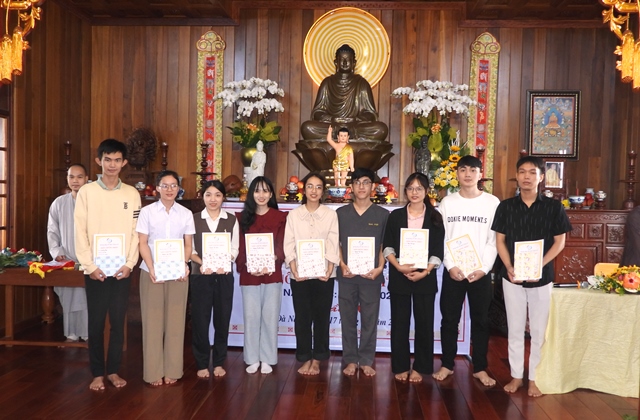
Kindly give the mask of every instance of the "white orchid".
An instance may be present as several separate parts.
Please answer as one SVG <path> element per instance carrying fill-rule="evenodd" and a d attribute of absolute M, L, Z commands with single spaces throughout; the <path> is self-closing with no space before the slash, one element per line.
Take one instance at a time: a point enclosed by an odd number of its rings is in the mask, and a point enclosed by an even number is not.
<path fill-rule="evenodd" d="M 246 118 L 250 117 L 254 111 L 259 115 L 267 114 L 270 112 L 283 112 L 284 108 L 280 101 L 275 96 L 284 97 L 284 91 L 278 87 L 278 84 L 268 79 L 262 79 L 253 77 L 247 80 L 234 81 L 226 84 L 223 90 L 214 96 L 214 100 L 221 99 L 223 108 L 237 106 L 237 119 Z"/>
<path fill-rule="evenodd" d="M 469 115 L 469 107 L 476 105 L 476 102 L 467 95 L 460 93 L 468 90 L 468 86 L 464 84 L 460 85 L 456 85 L 447 81 L 438 81 L 424 80 L 416 83 L 416 88 L 406 87 L 401 87 L 397 88 L 392 92 L 392 96 L 397 97 L 407 95 L 410 101 L 402 111 L 406 114 L 411 114 L 426 117 L 435 109 L 440 115 L 444 116 L 454 112 L 458 114 Z"/>

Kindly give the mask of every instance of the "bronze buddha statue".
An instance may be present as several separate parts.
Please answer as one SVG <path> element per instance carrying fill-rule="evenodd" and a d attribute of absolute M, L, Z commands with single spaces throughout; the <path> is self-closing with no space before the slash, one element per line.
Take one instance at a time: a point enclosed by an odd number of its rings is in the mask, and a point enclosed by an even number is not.
<path fill-rule="evenodd" d="M 389 126 L 378 120 L 371 87 L 365 78 L 355 73 L 356 58 L 354 50 L 346 43 L 337 49 L 335 61 L 336 73 L 325 78 L 320 85 L 314 107 L 311 113 L 311 120 L 304 122 L 301 126 L 301 133 L 304 140 L 297 143 L 294 153 L 309 170 L 326 171 L 331 169 L 336 152 L 325 140 L 330 126 L 335 133 L 341 128 L 347 128 L 350 132 L 356 167 L 366 167 L 375 171 L 385 164 L 394 154 L 390 152 L 392 145 L 386 141 Z"/>
<path fill-rule="evenodd" d="M 371 87 L 365 78 L 354 72 L 356 63 L 355 52 L 351 47 L 345 44 L 337 50 L 335 59 L 336 73 L 325 78 L 320 85 L 314 107 L 311 114 L 311 120 L 304 122 L 301 127 L 302 137 L 307 140 L 325 138 L 330 125 L 337 129 L 344 127 L 349 130 L 352 139 L 363 139 L 384 141 L 388 134 L 388 128 L 386 124 L 379 121 L 374 102 Z"/>

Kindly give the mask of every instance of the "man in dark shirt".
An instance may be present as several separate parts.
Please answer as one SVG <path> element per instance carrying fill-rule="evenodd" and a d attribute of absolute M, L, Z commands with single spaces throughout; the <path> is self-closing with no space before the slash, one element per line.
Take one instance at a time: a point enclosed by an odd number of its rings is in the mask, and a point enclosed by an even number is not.
<path fill-rule="evenodd" d="M 624 252 L 620 264 L 622 266 L 626 266 L 635 265 L 640 266 L 640 206 L 636 206 L 628 215 L 625 230 L 625 234 L 626 238 Z"/>
<path fill-rule="evenodd" d="M 352 173 L 354 202 L 337 210 L 339 225 L 340 251 L 340 264 L 338 269 L 339 301 L 342 329 L 343 361 L 346 365 L 344 374 L 350 376 L 355 375 L 359 366 L 365 376 L 372 376 L 376 373 L 372 366 L 375 355 L 381 288 L 384 278 L 382 274 L 386 261 L 382 253 L 382 241 L 389 211 L 372 203 L 370 199 L 375 173 L 368 168 L 358 168 Z M 362 261 L 349 261 L 349 238 L 373 241 L 373 258 L 369 260 L 366 268 L 358 266 Z M 361 318 L 360 342 L 358 346 L 358 311 Z"/>
<path fill-rule="evenodd" d="M 559 201 L 539 195 L 538 187 L 544 178 L 545 163 L 539 158 L 527 156 L 518 160 L 516 178 L 521 191 L 520 195 L 501 202 L 496 211 L 492 228 L 496 233 L 496 243 L 499 255 L 504 265 L 500 272 L 504 294 L 505 306 L 507 315 L 509 358 L 512 380 L 503 388 L 507 393 L 514 393 L 523 385 L 524 367 L 524 332 L 528 313 L 531 339 L 529 362 L 529 380 L 528 395 L 535 397 L 542 395 L 535 383 L 535 371 L 540 359 L 540 350 L 543 343 L 548 319 L 553 277 L 553 261 L 565 246 L 566 233 L 571 231 L 571 226 L 564 209 Z M 515 280 L 514 261 L 515 244 L 519 242 L 543 240 L 543 266 L 541 278 L 522 281 Z"/>

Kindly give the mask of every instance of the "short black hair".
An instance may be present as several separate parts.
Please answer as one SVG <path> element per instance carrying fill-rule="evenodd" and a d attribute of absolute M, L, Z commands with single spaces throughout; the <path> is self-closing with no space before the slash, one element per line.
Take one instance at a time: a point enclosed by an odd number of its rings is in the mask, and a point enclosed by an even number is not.
<path fill-rule="evenodd" d="M 524 156 L 519 159 L 516 165 L 516 170 L 519 170 L 520 167 L 526 163 L 530 163 L 537 167 L 540 171 L 540 174 L 545 174 L 545 164 L 543 160 L 541 158 L 533 156 Z"/>
<path fill-rule="evenodd" d="M 200 194 L 203 198 L 205 193 L 208 188 L 213 187 L 220 191 L 224 197 L 226 194 L 226 190 L 223 183 L 219 180 L 209 180 L 201 187 L 200 192 Z"/>
<path fill-rule="evenodd" d="M 348 128 L 346 127 L 341 127 L 338 131 L 338 133 L 345 132 L 349 135 L 350 135 L 350 132 Z"/>
<path fill-rule="evenodd" d="M 167 176 L 170 176 L 175 178 L 177 182 L 178 186 L 180 186 L 180 178 L 177 173 L 177 172 L 170 170 L 161 170 L 156 177 L 155 182 L 155 186 L 159 186 L 162 179 L 163 178 Z"/>
<path fill-rule="evenodd" d="M 466 155 L 466 156 L 461 157 L 457 164 L 457 168 L 466 167 L 468 167 L 482 169 L 482 163 L 480 159 L 474 156 L 470 155 Z"/>
<path fill-rule="evenodd" d="M 109 138 L 111 139 L 106 139 L 101 142 L 97 150 L 97 155 L 98 159 L 102 159 L 104 154 L 110 154 L 120 152 L 123 159 L 127 159 L 127 149 L 125 144 L 115 139 Z"/>
<path fill-rule="evenodd" d="M 359 178 L 365 177 L 370 178 L 371 182 L 375 182 L 375 173 L 371 169 L 362 167 L 357 167 L 359 168 L 355 168 L 355 170 L 352 174 L 351 179 L 354 180 L 361 179 Z"/>

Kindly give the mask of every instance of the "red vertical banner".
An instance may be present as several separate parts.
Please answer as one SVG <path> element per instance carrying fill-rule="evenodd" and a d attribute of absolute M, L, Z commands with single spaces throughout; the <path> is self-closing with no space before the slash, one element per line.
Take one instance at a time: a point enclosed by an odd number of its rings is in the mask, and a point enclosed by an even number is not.
<path fill-rule="evenodd" d="M 202 180 L 211 179 L 213 174 L 221 175 L 222 149 L 222 110 L 217 107 L 213 97 L 222 89 L 224 62 L 223 56 L 225 44 L 218 34 L 212 31 L 207 31 L 199 40 L 196 45 L 198 52 L 197 111 L 197 150 L 198 159 L 196 163 L 196 170 Z M 202 162 L 206 162 L 206 167 L 203 167 Z M 203 144 L 209 145 L 205 150 Z M 206 150 L 206 156 L 201 155 Z"/>
<path fill-rule="evenodd" d="M 481 156 L 485 181 L 484 188 L 487 192 L 491 192 L 493 188 L 493 172 L 494 148 L 498 66 L 500 46 L 496 39 L 490 33 L 486 32 L 477 37 L 470 47 L 472 53 L 470 71 L 470 96 L 477 101 L 476 110 L 469 115 L 468 137 L 478 156 Z"/>

